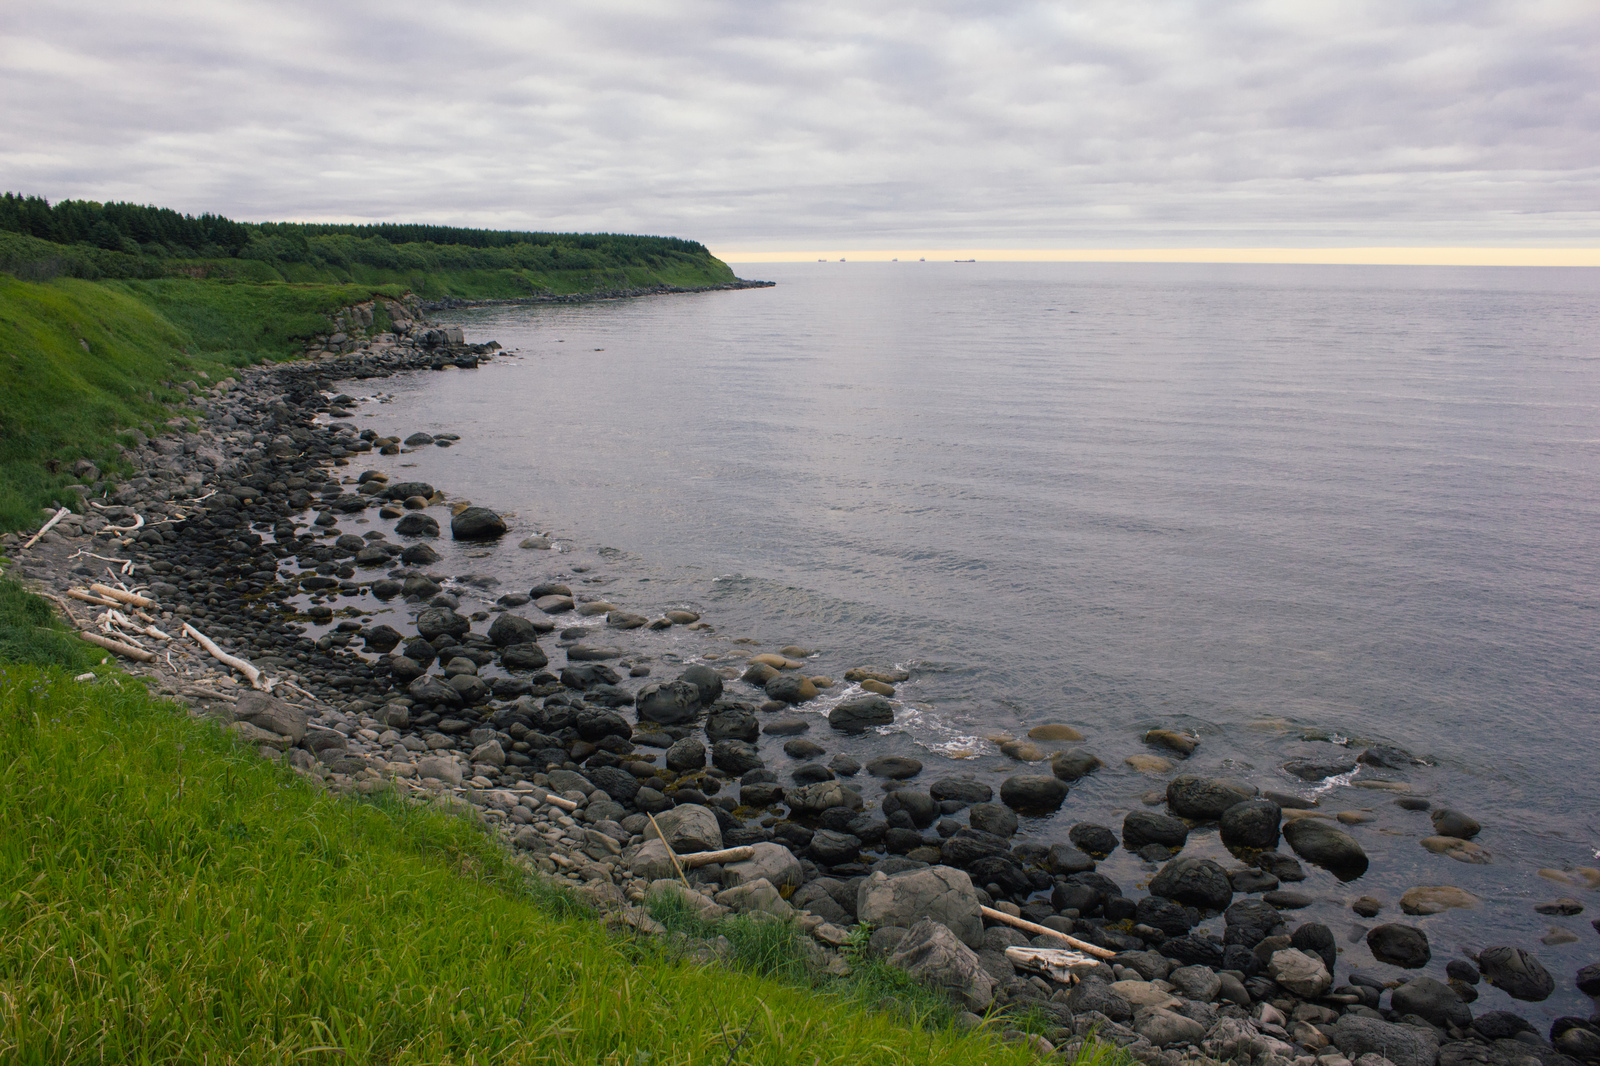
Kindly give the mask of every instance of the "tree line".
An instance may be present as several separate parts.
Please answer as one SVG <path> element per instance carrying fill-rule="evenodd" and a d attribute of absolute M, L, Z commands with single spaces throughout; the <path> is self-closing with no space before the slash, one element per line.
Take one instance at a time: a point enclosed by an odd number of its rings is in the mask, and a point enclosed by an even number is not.
<path fill-rule="evenodd" d="M 677 238 L 608 234 L 570 234 L 488 230 L 419 224 L 244 223 L 208 213 L 195 216 L 156 206 L 66 199 L 52 205 L 46 198 L 7 192 L 0 196 L 0 229 L 63 245 L 77 245 L 154 258 L 239 258 L 291 263 L 361 265 L 398 269 L 501 269 L 506 268 L 567 269 L 622 265 L 658 267 L 674 262 L 710 259 L 709 251 L 700 243 Z"/>

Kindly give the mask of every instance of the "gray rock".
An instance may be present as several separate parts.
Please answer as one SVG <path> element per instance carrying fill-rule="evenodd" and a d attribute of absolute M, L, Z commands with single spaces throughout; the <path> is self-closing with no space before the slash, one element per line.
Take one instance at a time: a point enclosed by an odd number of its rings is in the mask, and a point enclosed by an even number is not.
<path fill-rule="evenodd" d="M 867 772 L 877 777 L 899 780 L 913 777 L 921 772 L 923 765 L 918 759 L 902 756 L 885 756 L 870 760 L 864 765 Z"/>
<path fill-rule="evenodd" d="M 639 780 L 626 771 L 616 767 L 606 766 L 592 767 L 587 768 L 589 780 L 600 790 L 619 803 L 628 804 L 636 797 L 641 786 Z"/>
<path fill-rule="evenodd" d="M 1437 835 L 1469 840 L 1477 836 L 1482 828 L 1478 821 L 1457 810 L 1446 808 L 1442 808 L 1430 812 L 1430 819 Z"/>
<path fill-rule="evenodd" d="M 715 814 L 707 807 L 692 803 L 679 805 L 656 816 L 654 825 L 659 826 L 660 833 L 675 853 L 682 854 L 719 850 L 723 845 L 721 831 Z M 657 838 L 655 827 L 647 824 L 643 834 L 647 840 Z"/>
<path fill-rule="evenodd" d="M 768 698 L 790 704 L 799 704 L 815 697 L 817 690 L 807 677 L 796 674 L 781 674 L 770 679 L 763 688 Z"/>
<path fill-rule="evenodd" d="M 422 778 L 435 778 L 458 788 L 463 783 L 463 772 L 460 764 L 453 759 L 442 757 L 425 757 L 418 760 L 416 764 L 418 776 Z"/>
<path fill-rule="evenodd" d="M 1186 1046 L 1199 1042 L 1206 1034 L 1206 1028 L 1198 1022 L 1170 1010 L 1158 1007 L 1150 1007 L 1138 1011 L 1133 1024 L 1134 1031 L 1158 1047 L 1169 1047 Z"/>
<path fill-rule="evenodd" d="M 1333 979 L 1322 959 L 1295 948 L 1288 948 L 1273 953 L 1268 963 L 1268 973 L 1279 985 L 1303 999 L 1316 999 L 1327 993 L 1332 987 Z"/>
<path fill-rule="evenodd" d="M 860 883 L 857 892 L 857 920 L 875 925 L 909 928 L 925 918 L 930 918 L 947 928 L 963 943 L 974 949 L 983 947 L 983 929 L 978 895 L 968 874 L 948 866 L 936 866 L 894 874 L 875 872 Z"/>
<path fill-rule="evenodd" d="M 491 739 L 474 747 L 470 755 L 470 761 L 475 764 L 482 764 L 502 767 L 506 765 L 506 755 L 498 740 Z"/>
<path fill-rule="evenodd" d="M 1469 1007 L 1448 984 L 1423 976 L 1414 978 L 1394 990 L 1391 1001 L 1393 1010 L 1400 1015 L 1413 1014 L 1442 1029 L 1452 1026 L 1465 1028 L 1471 1025 L 1472 1013 Z"/>
<path fill-rule="evenodd" d="M 803 870 L 799 861 L 789 849 L 779 844 L 768 842 L 758 842 L 751 845 L 753 854 L 751 859 L 724 865 L 722 875 L 722 885 L 729 887 L 763 879 L 781 890 L 786 887 L 799 889 L 804 879 Z"/>
<path fill-rule="evenodd" d="M 538 644 L 529 642 L 509 645 L 501 649 L 501 664 L 509 671 L 519 671 L 523 672 L 543 669 L 549 664 L 548 656 Z"/>
<path fill-rule="evenodd" d="M 1285 771 L 1307 782 L 1317 782 L 1348 773 L 1356 768 L 1358 762 L 1354 759 L 1295 759 L 1283 765 Z"/>
<path fill-rule="evenodd" d="M 741 883 L 723 890 L 716 895 L 715 900 L 717 904 L 739 913 L 767 914 L 779 918 L 789 918 L 793 916 L 793 908 L 783 898 L 778 888 L 765 879 L 761 878 Z"/>
<path fill-rule="evenodd" d="M 1555 988 L 1553 978 L 1541 963 L 1530 953 L 1522 949 L 1508 946 L 1497 946 L 1484 949 L 1479 956 L 1479 968 L 1486 981 L 1516 999 L 1531 1002 L 1539 1002 L 1549 997 Z"/>
<path fill-rule="evenodd" d="M 1254 787 L 1226 779 L 1205 778 L 1190 773 L 1174 777 L 1167 787 L 1166 794 L 1169 807 L 1179 817 L 1209 821 L 1220 819 L 1223 813 L 1236 804 L 1255 797 L 1259 793 Z"/>
<path fill-rule="evenodd" d="M 1095 1012 L 1115 1022 L 1124 1022 L 1132 1020 L 1134 1011 L 1128 1001 L 1116 993 L 1104 979 L 1094 974 L 1079 980 L 1067 997 L 1067 1005 L 1076 1017 Z"/>
<path fill-rule="evenodd" d="M 507 612 L 503 612 L 497 616 L 488 629 L 488 635 L 495 645 L 502 648 L 513 645 L 531 643 L 536 640 L 538 632 L 533 623 L 523 617 Z"/>
<path fill-rule="evenodd" d="M 861 810 L 864 804 L 860 793 L 838 781 L 826 781 L 786 790 L 785 801 L 795 813 L 817 813 L 837 807 L 848 807 L 854 810 Z"/>
<path fill-rule="evenodd" d="M 437 537 L 440 532 L 439 524 L 434 518 L 419 511 L 413 511 L 400 518 L 395 527 L 396 533 L 403 536 L 424 536 Z"/>
<path fill-rule="evenodd" d="M 622 648 L 614 646 L 597 646 L 581 644 L 573 644 L 567 648 L 566 654 L 569 662 L 581 662 L 602 661 L 612 659 L 621 658 L 625 653 Z"/>
<path fill-rule="evenodd" d="M 1196 965 L 1175 968 L 1165 978 L 1175 986 L 1179 994 L 1189 999 L 1208 1003 L 1214 1001 L 1220 992 L 1222 983 L 1221 978 L 1208 967 Z"/>
<path fill-rule="evenodd" d="M 1232 887 L 1226 872 L 1218 863 L 1208 859 L 1181 857 L 1169 861 L 1152 880 L 1149 886 L 1151 894 L 1209 910 L 1221 911 L 1227 908 L 1232 898 Z"/>
<path fill-rule="evenodd" d="M 760 724 L 753 713 L 740 707 L 715 708 L 708 716 L 705 725 L 706 736 L 713 742 L 728 739 L 755 742 L 761 734 Z"/>
<path fill-rule="evenodd" d="M 1068 875 L 1092 871 L 1096 868 L 1096 861 L 1089 855 L 1067 844 L 1050 845 L 1045 862 L 1046 869 L 1052 874 Z"/>
<path fill-rule="evenodd" d="M 1431 951 L 1426 934 L 1418 928 L 1394 923 L 1387 923 L 1373 928 L 1366 934 L 1366 942 L 1370 951 L 1378 961 L 1410 969 L 1423 968 L 1431 958 Z"/>
<path fill-rule="evenodd" d="M 959 776 L 940 779 L 933 783 L 929 790 L 932 798 L 938 801 L 948 800 L 965 804 L 983 803 L 988 801 L 994 796 L 991 786 L 970 776 Z"/>
<path fill-rule="evenodd" d="M 1295 852 L 1308 861 L 1328 869 L 1345 881 L 1364 874 L 1368 866 L 1368 858 L 1358 842 L 1348 834 L 1320 818 L 1297 818 L 1283 827 L 1283 835 Z"/>
<path fill-rule="evenodd" d="M 841 702 L 829 712 L 829 723 L 836 729 L 847 732 L 856 732 L 882 725 L 893 724 L 893 706 L 887 698 L 878 694 L 870 693 Z"/>
<path fill-rule="evenodd" d="M 474 541 L 494 539 L 503 535 L 507 529 L 506 524 L 501 516 L 488 508 L 475 506 L 466 508 L 451 518 L 452 538 L 456 540 Z"/>
<path fill-rule="evenodd" d="M 966 1008 L 975 1012 L 985 1012 L 994 1000 L 994 981 L 982 966 L 975 952 L 946 926 L 928 917 L 911 925 L 888 960 L 891 965 L 906 972 L 924 984 L 943 989 Z"/>
<path fill-rule="evenodd" d="M 1008 806 L 1027 813 L 1048 812 L 1059 809 L 1068 794 L 1068 786 L 1054 775 L 1017 775 L 1003 780 L 1000 792 L 1002 802 Z"/>
<path fill-rule="evenodd" d="M 471 622 L 448 607 L 428 607 L 419 612 L 416 623 L 418 631 L 423 638 L 430 641 L 444 633 L 458 639 L 470 631 Z"/>
<path fill-rule="evenodd" d="M 287 738 L 291 744 L 297 744 L 305 737 L 309 720 L 308 715 L 302 710 L 265 693 L 250 692 L 240 697 L 233 711 L 235 721 L 244 722 L 271 733 Z"/>
<path fill-rule="evenodd" d="M 414 679 L 407 687 L 407 695 L 417 704 L 428 706 L 442 704 L 448 707 L 457 707 L 463 704 L 463 698 L 458 691 L 434 676 L 427 675 Z"/>
<path fill-rule="evenodd" d="M 667 768 L 677 772 L 696 771 L 704 768 L 706 764 L 707 750 L 704 744 L 694 737 L 687 737 L 673 743 L 666 751 L 664 757 Z"/>
<path fill-rule="evenodd" d="M 816 862 L 826 866 L 832 866 L 856 862 L 860 857 L 861 839 L 851 834 L 822 829 L 814 834 L 808 849 L 809 856 Z"/>
<path fill-rule="evenodd" d="M 1388 1022 L 1355 1014 L 1345 1014 L 1325 1030 L 1335 1046 L 1353 1061 L 1363 1054 L 1375 1053 L 1388 1059 L 1396 1066 L 1437 1066 L 1439 1055 L 1438 1039 L 1432 1031 Z"/>
<path fill-rule="evenodd" d="M 699 701 L 702 706 L 709 707 L 723 695 L 723 682 L 721 677 L 709 667 L 702 664 L 695 664 L 682 671 L 677 679 L 694 685 L 699 693 Z"/>

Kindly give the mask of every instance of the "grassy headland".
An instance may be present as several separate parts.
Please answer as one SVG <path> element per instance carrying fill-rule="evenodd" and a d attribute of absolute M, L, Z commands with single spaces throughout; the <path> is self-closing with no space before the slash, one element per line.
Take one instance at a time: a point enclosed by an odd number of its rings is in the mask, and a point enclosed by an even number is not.
<path fill-rule="evenodd" d="M 56 203 L 7 193 L 0 197 L 0 531 L 36 525 L 40 507 L 76 501 L 66 491 L 74 459 L 90 458 L 102 473 L 125 473 L 118 449 L 131 429 L 153 435 L 194 383 L 202 387 L 235 367 L 291 356 L 308 337 L 329 331 L 329 315 L 348 305 L 413 292 L 423 298 L 504 299 L 662 286 L 689 288 L 733 282 L 733 272 L 698 243 L 671 238 L 472 230 L 438 226 L 241 223 L 208 214 L 197 218 L 160 208 L 76 201 Z"/>
<path fill-rule="evenodd" d="M 691 962 L 671 938 L 612 934 L 562 891 L 546 887 L 468 819 L 378 795 L 364 800 L 332 796 L 239 745 L 223 730 L 149 697 L 135 680 L 107 668 L 92 682 L 71 677 L 96 657 L 51 624 L 41 602 L 0 581 L 0 713 L 0 949 L 0 1058 L 15 1063 L 143 1062 L 688 1063 L 1021 1063 L 1035 1060 L 1033 1050 L 928 1024 L 930 996 L 879 964 L 864 964 L 857 979 L 813 987 L 804 975 L 794 928 L 773 922 L 729 924 L 730 968 Z M 893 994 L 912 1014 L 868 1009 Z"/>

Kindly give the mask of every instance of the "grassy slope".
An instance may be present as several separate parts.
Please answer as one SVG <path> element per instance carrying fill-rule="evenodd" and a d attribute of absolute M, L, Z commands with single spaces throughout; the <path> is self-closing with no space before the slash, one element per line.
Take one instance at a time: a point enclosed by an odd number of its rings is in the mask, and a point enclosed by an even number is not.
<path fill-rule="evenodd" d="M 537 884 L 470 821 L 389 800 L 360 801 L 323 795 L 284 769 L 238 747 L 217 727 L 183 717 L 113 670 L 86 684 L 69 675 L 94 657 L 69 645 L 26 656 L 68 662 L 68 669 L 0 665 L 0 911 L 0 1060 L 17 1063 L 136 1062 L 651 1063 L 1017 1063 L 1034 1061 L 1031 1051 L 941 1029 L 921 1029 L 859 1005 L 886 988 L 882 975 L 820 994 L 781 976 L 789 951 L 781 929 L 732 928 L 740 953 L 780 977 L 695 965 L 674 954 L 664 940 L 614 937 L 557 892 Z M 40 631 L 14 586 L 0 581 L 0 642 Z"/>

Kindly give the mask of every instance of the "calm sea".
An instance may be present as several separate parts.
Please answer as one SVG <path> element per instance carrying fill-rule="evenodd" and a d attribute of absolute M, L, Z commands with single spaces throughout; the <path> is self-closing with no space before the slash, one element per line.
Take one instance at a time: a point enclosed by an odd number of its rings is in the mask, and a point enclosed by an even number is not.
<path fill-rule="evenodd" d="M 1377 820 L 1356 830 L 1375 859 L 1371 875 L 1347 887 L 1320 873 L 1301 886 L 1320 900 L 1307 914 L 1355 937 L 1348 900 L 1367 891 L 1393 904 L 1410 884 L 1458 884 L 1485 898 L 1484 911 L 1425 918 L 1439 966 L 1458 949 L 1504 940 L 1535 949 L 1558 976 L 1550 1010 L 1587 1014 L 1570 974 L 1596 954 L 1600 894 L 1554 885 L 1537 868 L 1598 864 L 1600 815 L 1600 270 L 1029 264 L 821 263 L 742 268 L 780 283 L 773 289 L 450 314 L 474 341 L 496 340 L 518 354 L 473 372 L 431 373 L 348 386 L 393 397 L 364 407 L 360 421 L 381 431 L 454 430 L 463 441 L 386 461 L 457 495 L 513 513 L 516 532 L 552 531 L 563 551 L 450 551 L 444 569 L 490 571 L 512 590 L 583 565 L 581 591 L 646 611 L 684 603 L 702 611 L 718 632 L 645 649 L 682 658 L 748 653 L 730 637 L 817 648 L 816 674 L 874 661 L 914 666 L 901 723 L 866 746 L 988 775 L 1018 772 L 988 738 L 1052 721 L 1074 724 L 1109 767 L 1074 790 L 1061 814 L 1024 828 L 1038 839 L 1059 839 L 1079 819 L 1114 824 L 1161 782 L 1122 766 L 1152 726 L 1182 727 L 1203 737 L 1189 769 L 1243 776 L 1264 787 L 1314 792 L 1280 768 L 1291 757 L 1355 754 L 1343 744 L 1395 744 L 1437 764 L 1404 775 L 1364 773 L 1319 793 L 1328 810 L 1369 809 Z M 1422 850 L 1428 819 L 1357 783 L 1385 775 L 1479 818 L 1494 864 L 1470 867 Z M 1576 894 L 1592 905 L 1579 919 L 1540 918 L 1533 902 Z M 1151 872 L 1127 855 L 1106 870 L 1136 883 Z M 1553 923 L 1578 934 L 1577 945 L 1540 945 Z"/>

